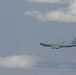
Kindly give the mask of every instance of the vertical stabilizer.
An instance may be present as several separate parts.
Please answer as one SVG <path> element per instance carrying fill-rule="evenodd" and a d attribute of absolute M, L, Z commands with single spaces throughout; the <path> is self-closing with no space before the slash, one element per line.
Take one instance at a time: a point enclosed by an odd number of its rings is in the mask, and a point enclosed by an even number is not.
<path fill-rule="evenodd" d="M 70 43 L 72 44 L 76 44 L 76 38 Z"/>

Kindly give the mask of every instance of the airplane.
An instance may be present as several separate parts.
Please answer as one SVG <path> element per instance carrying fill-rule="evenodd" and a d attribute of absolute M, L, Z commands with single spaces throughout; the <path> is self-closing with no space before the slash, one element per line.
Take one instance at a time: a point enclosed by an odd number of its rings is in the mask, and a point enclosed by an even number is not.
<path fill-rule="evenodd" d="M 61 44 L 50 44 L 40 43 L 41 46 L 50 47 L 53 49 L 58 49 L 63 48 L 76 47 L 76 37 L 71 43 L 67 45 L 63 43 L 65 43 L 65 41 L 61 42 Z"/>

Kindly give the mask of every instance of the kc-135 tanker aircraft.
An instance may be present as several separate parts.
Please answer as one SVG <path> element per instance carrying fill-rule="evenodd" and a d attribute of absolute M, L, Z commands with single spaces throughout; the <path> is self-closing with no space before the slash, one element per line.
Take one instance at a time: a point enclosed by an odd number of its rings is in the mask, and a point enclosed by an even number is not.
<path fill-rule="evenodd" d="M 59 44 L 52 44 L 40 43 L 41 46 L 50 47 L 53 49 L 58 49 L 63 48 L 76 47 L 76 37 L 71 43 L 66 45 L 64 41 Z"/>

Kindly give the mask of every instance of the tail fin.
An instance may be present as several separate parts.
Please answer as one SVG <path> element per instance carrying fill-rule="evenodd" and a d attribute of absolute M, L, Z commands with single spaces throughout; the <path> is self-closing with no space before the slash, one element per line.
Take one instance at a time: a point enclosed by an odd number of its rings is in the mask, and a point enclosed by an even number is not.
<path fill-rule="evenodd" d="M 76 38 L 70 43 L 72 44 L 76 44 Z"/>

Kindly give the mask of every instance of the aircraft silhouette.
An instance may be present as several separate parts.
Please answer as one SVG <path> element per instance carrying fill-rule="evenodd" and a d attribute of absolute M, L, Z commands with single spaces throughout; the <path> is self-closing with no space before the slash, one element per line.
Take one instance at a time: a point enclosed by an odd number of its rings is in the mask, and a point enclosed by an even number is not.
<path fill-rule="evenodd" d="M 50 47 L 53 49 L 58 49 L 63 48 L 76 47 L 76 37 L 70 44 L 66 45 L 64 40 L 63 42 L 60 43 L 62 44 L 52 44 L 40 43 L 41 46 Z"/>

